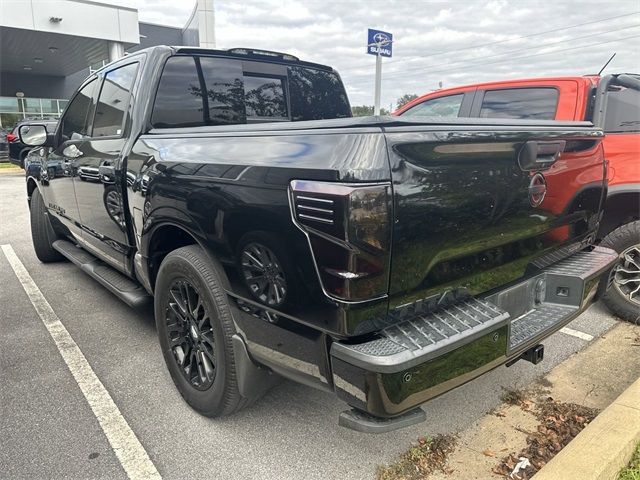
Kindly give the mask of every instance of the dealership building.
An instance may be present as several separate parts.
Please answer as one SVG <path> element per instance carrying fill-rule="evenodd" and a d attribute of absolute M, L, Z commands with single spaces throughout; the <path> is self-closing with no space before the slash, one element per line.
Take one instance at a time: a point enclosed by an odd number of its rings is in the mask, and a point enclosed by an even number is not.
<path fill-rule="evenodd" d="M 162 44 L 215 47 L 215 41 L 213 0 L 195 0 L 192 14 L 184 27 L 180 28 L 140 22 L 137 9 L 87 0 L 0 0 L 0 130 L 6 130 L 22 119 L 58 117 L 78 85 L 93 71 L 108 63 L 136 50 Z"/>

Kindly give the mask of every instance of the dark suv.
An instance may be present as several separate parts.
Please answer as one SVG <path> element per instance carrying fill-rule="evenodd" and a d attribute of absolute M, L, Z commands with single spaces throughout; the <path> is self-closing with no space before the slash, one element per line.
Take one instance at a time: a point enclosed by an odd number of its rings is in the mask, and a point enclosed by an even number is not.
<path fill-rule="evenodd" d="M 18 129 L 23 125 L 35 124 L 42 125 L 44 124 L 49 132 L 55 132 L 58 123 L 58 119 L 30 119 L 19 122 L 10 133 L 7 134 L 7 140 L 9 152 L 9 158 L 10 162 L 23 168 L 24 168 L 24 160 L 32 147 L 30 147 L 21 142 L 18 133 Z"/>

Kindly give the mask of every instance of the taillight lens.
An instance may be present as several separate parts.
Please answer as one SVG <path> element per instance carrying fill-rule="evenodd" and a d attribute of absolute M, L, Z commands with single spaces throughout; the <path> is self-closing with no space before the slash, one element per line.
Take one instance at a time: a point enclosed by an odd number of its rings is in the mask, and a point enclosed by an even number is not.
<path fill-rule="evenodd" d="M 18 140 L 18 136 L 12 133 L 8 133 L 6 136 L 7 141 L 9 142 L 13 142 L 17 140 Z"/>
<path fill-rule="evenodd" d="M 297 226 L 307 234 L 323 289 L 330 296 L 341 300 L 358 301 L 377 298 L 387 293 L 390 256 L 391 230 L 391 187 L 389 183 L 364 185 L 295 180 L 290 183 L 291 192 L 290 196 L 293 219 Z"/>

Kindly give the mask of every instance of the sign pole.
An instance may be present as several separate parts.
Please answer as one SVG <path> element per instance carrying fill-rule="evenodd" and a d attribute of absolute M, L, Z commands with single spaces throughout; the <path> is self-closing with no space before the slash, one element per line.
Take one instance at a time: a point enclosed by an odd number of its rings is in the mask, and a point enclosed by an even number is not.
<path fill-rule="evenodd" d="M 375 79 L 374 94 L 374 115 L 380 115 L 381 91 L 381 81 L 382 57 L 392 57 L 393 36 L 391 33 L 369 28 L 368 31 L 367 40 L 367 54 L 376 55 Z"/>
<path fill-rule="evenodd" d="M 378 49 L 378 53 L 376 56 L 375 79 L 374 102 L 374 115 L 380 115 L 381 89 L 381 78 L 382 58 L 379 52 L 379 47 Z"/>

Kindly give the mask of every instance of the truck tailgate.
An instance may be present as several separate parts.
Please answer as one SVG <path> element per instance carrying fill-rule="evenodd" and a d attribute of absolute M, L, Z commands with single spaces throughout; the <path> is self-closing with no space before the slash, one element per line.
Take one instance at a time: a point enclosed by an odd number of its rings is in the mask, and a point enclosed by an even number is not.
<path fill-rule="evenodd" d="M 531 275 L 551 262 L 575 252 L 596 229 L 603 195 L 606 191 L 605 166 L 601 144 L 602 133 L 590 127 L 525 125 L 520 126 L 411 126 L 386 127 L 385 132 L 391 164 L 394 199 L 394 222 L 389 294 L 391 310 L 411 305 L 414 301 L 432 298 L 439 302 L 465 294 L 479 295 Z"/>

